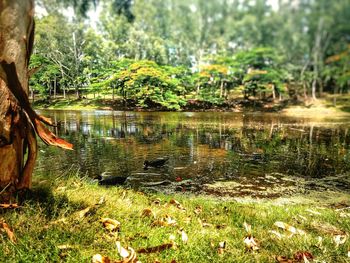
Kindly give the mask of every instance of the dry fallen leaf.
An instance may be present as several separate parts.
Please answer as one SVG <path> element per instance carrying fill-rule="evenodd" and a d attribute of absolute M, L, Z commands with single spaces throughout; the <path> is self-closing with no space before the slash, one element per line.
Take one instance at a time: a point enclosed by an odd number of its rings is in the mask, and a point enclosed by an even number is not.
<path fill-rule="evenodd" d="M 1 228 L 4 232 L 5 231 L 11 242 L 16 243 L 16 238 L 14 234 L 14 233 L 6 222 L 1 222 L 0 225 L 0 230 Z"/>
<path fill-rule="evenodd" d="M 114 261 L 112 261 L 107 257 L 103 256 L 99 254 L 95 254 L 92 259 L 92 263 L 111 263 Z"/>
<path fill-rule="evenodd" d="M 116 244 L 118 252 L 123 259 L 122 261 L 115 262 L 118 263 L 140 263 L 142 262 L 138 261 L 135 250 L 133 248 L 129 247 L 126 249 L 123 247 L 121 245 L 119 241 L 117 241 Z"/>
<path fill-rule="evenodd" d="M 281 239 L 285 236 L 283 234 L 279 233 L 280 232 L 273 230 L 272 230 L 268 231 L 268 232 L 275 235 L 278 239 Z"/>
<path fill-rule="evenodd" d="M 90 211 L 90 209 L 92 208 L 88 207 L 84 209 L 75 213 L 74 212 L 73 218 L 74 216 L 74 219 L 80 220 L 87 216 Z"/>
<path fill-rule="evenodd" d="M 181 233 L 182 240 L 186 245 L 188 241 L 188 237 L 184 230 L 182 230 Z"/>
<path fill-rule="evenodd" d="M 101 197 L 100 197 L 99 201 L 94 205 L 103 205 L 106 201 L 105 197 L 103 196 Z"/>
<path fill-rule="evenodd" d="M 341 245 L 345 243 L 347 239 L 347 236 L 345 235 L 337 235 L 333 237 L 333 240 L 336 245 L 336 247 L 340 247 L 338 246 Z"/>
<path fill-rule="evenodd" d="M 149 208 L 146 208 L 142 211 L 141 216 L 142 217 L 151 217 L 155 218 L 156 217 L 153 211 Z"/>
<path fill-rule="evenodd" d="M 304 230 L 298 229 L 288 224 L 283 222 L 278 221 L 274 223 L 274 225 L 280 228 L 290 232 L 291 234 L 295 234 L 304 235 L 306 234 Z"/>
<path fill-rule="evenodd" d="M 290 259 L 285 256 L 276 256 L 275 259 L 276 259 L 278 263 L 294 263 L 294 260 Z"/>
<path fill-rule="evenodd" d="M 99 221 L 101 221 L 104 227 L 105 228 L 110 231 L 112 232 L 114 231 L 118 231 L 120 227 L 121 223 L 118 221 L 113 219 L 107 218 L 103 218 Z"/>
<path fill-rule="evenodd" d="M 202 213 L 203 210 L 201 206 L 196 206 L 195 210 L 194 208 L 194 213 L 198 215 L 201 213 Z"/>
<path fill-rule="evenodd" d="M 311 226 L 315 229 L 326 234 L 337 235 L 344 235 L 344 231 L 343 231 L 332 225 L 328 223 L 326 223 L 312 222 Z"/>
<path fill-rule="evenodd" d="M 120 242 L 118 241 L 117 240 L 116 244 L 118 252 L 122 258 L 126 258 L 131 254 L 123 247 L 122 247 Z"/>
<path fill-rule="evenodd" d="M 245 245 L 248 250 L 252 250 L 254 251 L 259 250 L 260 246 L 259 247 L 259 242 L 256 240 L 251 236 L 247 236 L 244 240 Z"/>
<path fill-rule="evenodd" d="M 165 217 L 157 220 L 152 223 L 152 226 L 163 226 L 165 227 L 169 226 L 173 226 L 177 225 L 177 224 L 176 220 L 171 218 L 170 216 L 166 215 Z"/>
<path fill-rule="evenodd" d="M 244 221 L 243 225 L 245 229 L 245 231 L 249 234 L 251 234 L 251 225 L 250 225 L 245 222 Z"/>
<path fill-rule="evenodd" d="M 212 227 L 213 225 L 209 223 L 207 223 L 204 219 L 203 221 L 199 218 L 198 217 L 198 221 L 201 226 L 201 227 L 205 228 L 206 227 Z"/>
<path fill-rule="evenodd" d="M 309 262 L 309 260 L 313 260 L 314 257 L 313 256 L 310 252 L 306 251 L 297 251 L 293 256 L 294 260 L 298 261 L 301 262 L 299 261 L 304 261 L 304 263 Z"/>
<path fill-rule="evenodd" d="M 137 253 L 144 253 L 148 254 L 151 253 L 155 253 L 160 252 L 167 249 L 175 247 L 175 243 L 171 242 L 173 243 L 166 243 L 158 246 L 145 248 L 140 248 L 142 249 L 137 250 Z"/>
<path fill-rule="evenodd" d="M 160 198 L 156 198 L 153 202 L 153 204 L 160 206 L 161 202 L 161 199 Z"/>
<path fill-rule="evenodd" d="M 173 199 L 172 199 L 168 202 L 171 204 L 175 206 L 179 209 L 185 211 L 186 210 L 177 200 Z"/>
<path fill-rule="evenodd" d="M 5 209 L 13 209 L 21 207 L 16 203 L 12 204 L 0 204 L 0 208 Z"/>
<path fill-rule="evenodd" d="M 219 255 L 220 253 L 220 255 L 224 253 L 226 246 L 226 241 L 222 241 L 224 242 L 219 242 L 218 248 L 217 251 Z"/>

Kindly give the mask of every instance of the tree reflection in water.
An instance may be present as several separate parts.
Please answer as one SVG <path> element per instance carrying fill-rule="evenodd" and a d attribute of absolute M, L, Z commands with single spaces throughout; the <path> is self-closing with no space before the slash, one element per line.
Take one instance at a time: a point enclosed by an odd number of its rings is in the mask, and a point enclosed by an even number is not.
<path fill-rule="evenodd" d="M 249 185 L 252 189 L 264 191 L 266 188 L 276 184 L 289 186 L 295 178 L 311 180 L 320 179 L 346 173 L 350 167 L 350 151 L 349 119 L 323 120 L 316 122 L 303 118 L 292 118 L 271 114 L 210 113 L 144 112 L 76 111 L 45 111 L 45 115 L 50 116 L 59 123 L 56 132 L 61 136 L 74 144 L 74 151 L 60 151 L 52 147 L 40 146 L 42 151 L 39 156 L 36 172 L 54 172 L 70 169 L 78 169 L 81 175 L 93 178 L 104 172 L 119 176 L 129 176 L 129 183 L 133 186 L 161 183 L 175 184 L 174 189 L 184 191 L 207 191 L 203 184 L 217 182 L 229 182 L 240 183 L 234 189 L 245 189 L 234 193 L 243 194 Z M 144 159 L 154 159 L 164 156 L 169 156 L 168 166 L 158 169 L 143 170 Z M 179 182 L 179 181 L 186 182 L 188 188 Z M 248 191 L 248 195 L 254 191 Z"/>

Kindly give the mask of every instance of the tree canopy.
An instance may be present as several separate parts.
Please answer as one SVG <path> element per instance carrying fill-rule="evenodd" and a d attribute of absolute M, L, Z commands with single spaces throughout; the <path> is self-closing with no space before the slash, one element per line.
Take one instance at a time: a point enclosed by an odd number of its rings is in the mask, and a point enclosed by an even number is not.
<path fill-rule="evenodd" d="M 262 0 L 251 1 L 225 0 L 206 1 L 202 0 L 172 0 L 158 1 L 154 0 L 122 1 L 103 0 L 97 1 L 72 1 L 42 0 L 38 3 L 47 9 L 47 15 L 37 18 L 35 53 L 31 61 L 32 68 L 41 63 L 42 68 L 31 81 L 33 93 L 40 93 L 46 96 L 52 96 L 57 93 L 68 94 L 74 90 L 78 98 L 83 93 L 95 93 L 99 96 L 109 91 L 119 97 L 136 99 L 137 104 L 143 107 L 148 105 L 145 101 L 160 104 L 169 109 L 177 109 L 187 101 L 194 99 L 220 103 L 239 93 L 244 97 L 250 99 L 281 98 L 290 96 L 309 97 L 317 98 L 324 92 L 339 93 L 349 90 L 349 53 L 350 27 L 348 21 L 350 4 L 347 0 L 331 1 L 321 0 L 279 1 L 277 6 L 270 6 L 270 1 Z M 140 65 L 136 71 L 119 66 L 127 61 L 131 65 Z M 68 3 L 75 8 L 75 13 L 68 16 L 64 15 Z M 89 16 L 98 16 L 98 23 L 92 24 Z M 116 81 L 105 81 L 116 77 Z M 177 100 L 176 107 L 171 101 Z M 138 100 L 138 96 L 144 99 Z"/>

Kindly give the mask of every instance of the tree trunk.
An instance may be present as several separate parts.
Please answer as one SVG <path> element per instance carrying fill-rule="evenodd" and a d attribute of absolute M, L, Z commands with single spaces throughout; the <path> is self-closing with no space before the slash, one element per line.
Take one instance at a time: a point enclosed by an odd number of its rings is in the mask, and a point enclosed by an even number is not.
<path fill-rule="evenodd" d="M 276 98 L 275 86 L 276 85 L 272 84 L 272 95 L 274 102 Z"/>
<path fill-rule="evenodd" d="M 224 84 L 224 80 L 221 80 L 220 85 L 220 98 L 222 98 L 223 94 Z"/>
<path fill-rule="evenodd" d="M 57 80 L 55 75 L 54 82 L 54 97 L 53 95 L 54 99 L 56 99 L 57 87 Z"/>
<path fill-rule="evenodd" d="M 34 36 L 34 0 L 0 0 L 0 114 L 0 201 L 8 201 L 12 197 L 14 192 L 31 187 L 31 178 L 37 154 L 37 143 L 35 135 L 35 130 L 45 143 L 63 147 L 71 150 L 72 145 L 58 138 L 45 127 L 42 123 L 52 124 L 50 120 L 36 114 L 30 105 L 28 96 L 29 90 L 28 86 L 29 80 L 28 68 L 29 60 L 32 51 Z M 28 150 L 26 161 L 24 157 Z"/>
<path fill-rule="evenodd" d="M 324 20 L 323 17 L 320 17 L 318 22 L 318 26 L 315 38 L 315 42 L 313 50 L 313 72 L 312 91 L 312 99 L 314 100 L 318 99 L 316 97 L 316 93 L 317 83 L 319 76 L 319 64 L 321 48 L 322 33 Z"/>
<path fill-rule="evenodd" d="M 115 89 L 114 91 L 115 88 L 113 83 L 112 85 L 112 99 L 114 102 L 115 98 Z"/>

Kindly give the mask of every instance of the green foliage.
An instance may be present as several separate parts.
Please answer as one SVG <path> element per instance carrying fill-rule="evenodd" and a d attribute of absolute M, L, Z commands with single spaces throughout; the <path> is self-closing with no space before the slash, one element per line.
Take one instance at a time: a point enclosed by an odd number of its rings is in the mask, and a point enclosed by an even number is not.
<path fill-rule="evenodd" d="M 178 87 L 178 81 L 170 75 L 168 71 L 152 61 L 143 60 L 132 63 L 127 69 L 123 70 L 118 73 L 118 79 L 125 91 L 129 96 L 137 101 L 139 106 L 144 107 L 154 106 L 158 104 L 168 109 L 173 109 L 178 110 L 184 103 L 183 99 L 179 96 L 182 89 Z"/>
<path fill-rule="evenodd" d="M 178 109 L 185 103 L 184 98 L 197 99 L 219 104 L 231 98 L 230 94 L 239 94 L 241 90 L 247 98 L 256 99 L 290 93 L 292 87 L 309 95 L 315 91 L 311 90 L 312 84 L 321 92 L 343 92 L 349 90 L 349 51 L 350 27 L 348 21 L 350 7 L 348 0 L 330 1 L 325 0 L 313 1 L 279 1 L 278 9 L 272 8 L 268 1 L 240 1 L 168 0 L 164 1 L 152 0 L 126 1 L 104 0 L 90 2 L 81 0 L 74 1 L 56 0 L 40 0 L 39 3 L 48 10 L 48 15 L 37 19 L 34 56 L 31 61 L 31 66 L 42 63 L 41 69 L 30 81 L 34 92 L 48 95 L 57 79 L 57 92 L 61 93 L 75 91 L 77 95 L 82 91 L 99 95 L 113 93 L 126 99 L 135 99 L 140 107 L 149 107 L 153 104 L 170 109 Z M 97 27 L 86 27 L 87 18 L 80 14 L 86 14 L 95 4 L 101 12 Z M 77 11 L 73 21 L 63 15 L 65 10 L 61 7 L 70 5 Z"/>

